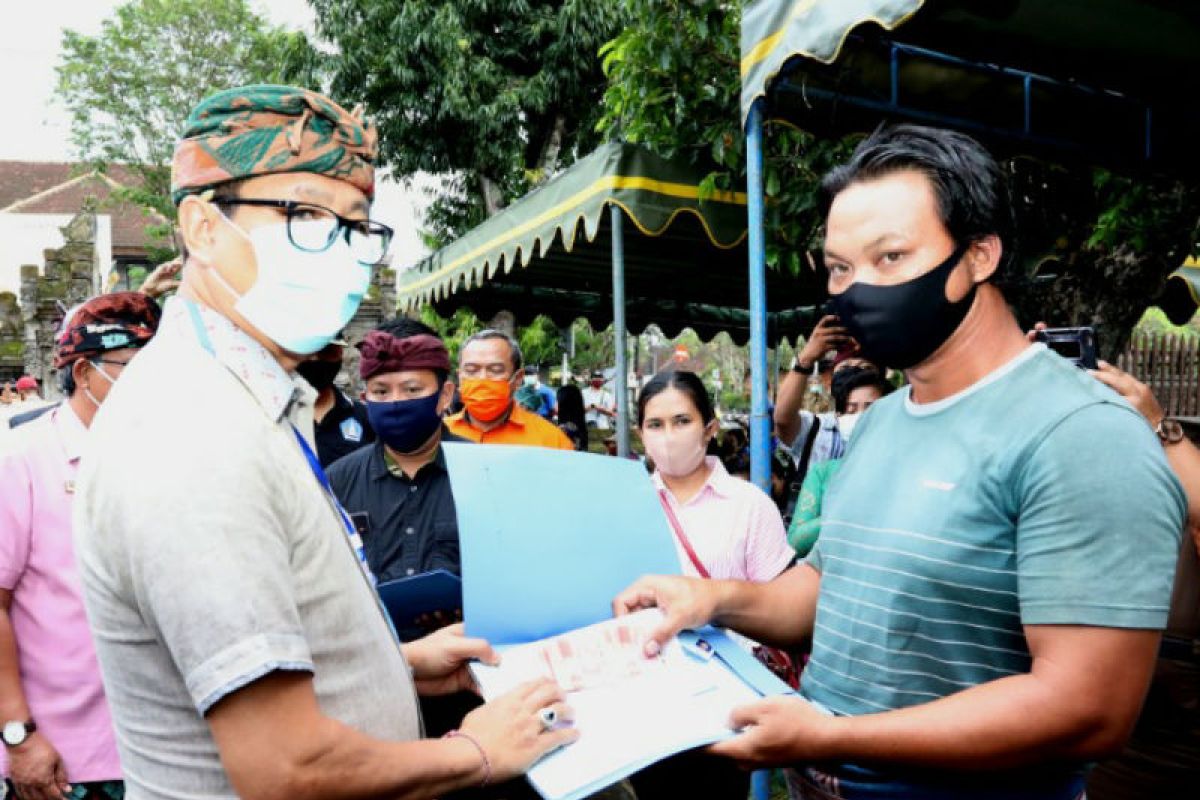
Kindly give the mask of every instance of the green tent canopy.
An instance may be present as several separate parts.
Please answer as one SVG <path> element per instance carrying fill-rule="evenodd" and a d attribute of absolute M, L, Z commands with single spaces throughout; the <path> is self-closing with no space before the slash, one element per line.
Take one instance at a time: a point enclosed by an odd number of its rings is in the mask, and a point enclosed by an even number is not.
<path fill-rule="evenodd" d="M 399 276 L 398 297 L 402 310 L 410 311 L 430 303 L 443 316 L 464 305 L 486 318 L 506 309 L 524 321 L 544 313 L 562 327 L 581 316 L 601 329 L 613 321 L 612 206 L 620 208 L 624 217 L 625 305 L 628 328 L 637 332 L 654 322 L 669 336 L 688 326 L 706 339 L 724 330 L 740 343 L 749 337 L 745 195 L 719 191 L 701 201 L 702 171 L 660 158 L 635 145 L 607 143 L 547 183 Z M 772 300 L 768 334 L 776 338 L 806 333 L 825 290 L 812 271 L 794 278 L 773 272 L 769 278 Z"/>
<path fill-rule="evenodd" d="M 956 128 L 974 134 L 1002 152 L 1081 159 L 1113 168 L 1173 172 L 1198 169 L 1194 140 L 1200 132 L 1200 110 L 1194 100 L 1200 87 L 1200 4 L 1189 0 L 757 0 L 745 10 L 741 37 L 742 113 L 745 121 L 754 102 L 765 98 L 764 118 L 787 121 L 814 132 L 870 131 L 883 119 L 906 120 Z"/>

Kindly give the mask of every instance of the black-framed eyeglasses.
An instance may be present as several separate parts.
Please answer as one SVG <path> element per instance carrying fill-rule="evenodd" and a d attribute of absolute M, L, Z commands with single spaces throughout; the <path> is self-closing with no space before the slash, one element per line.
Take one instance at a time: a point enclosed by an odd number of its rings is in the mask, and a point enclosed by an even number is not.
<path fill-rule="evenodd" d="M 373 266 L 383 262 L 395 232 L 389 226 L 367 219 L 352 219 L 344 217 L 323 206 L 302 201 L 253 198 L 219 198 L 211 200 L 217 206 L 244 206 L 274 208 L 286 214 L 288 236 L 292 245 L 303 251 L 316 253 L 323 252 L 333 245 L 339 236 L 344 238 L 357 261 L 365 266 Z"/>

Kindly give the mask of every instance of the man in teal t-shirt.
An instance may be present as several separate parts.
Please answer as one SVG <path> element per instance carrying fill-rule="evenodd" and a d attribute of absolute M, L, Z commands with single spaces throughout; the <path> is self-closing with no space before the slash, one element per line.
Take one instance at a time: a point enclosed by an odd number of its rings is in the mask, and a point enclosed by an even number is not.
<path fill-rule="evenodd" d="M 807 560 L 766 585 L 650 576 L 638 582 L 614 601 L 618 613 L 658 604 L 667 618 L 647 648 L 652 651 L 676 631 L 712 620 L 768 643 L 788 644 L 812 637 L 812 654 L 797 697 L 773 698 L 735 712 L 734 723 L 746 731 L 711 750 L 753 765 L 789 765 L 804 797 L 1074 800 L 1082 794 L 1087 763 L 1119 751 L 1140 710 L 1165 622 L 1186 504 L 1149 424 L 1115 393 L 1039 345 L 1029 345 L 994 280 L 1014 258 L 1012 215 L 1003 173 L 988 153 L 968 136 L 904 124 L 878 130 L 823 181 L 826 211 L 825 259 L 832 308 L 869 359 L 904 369 L 910 386 L 875 404 L 859 421 L 849 452 L 825 498 L 820 539 Z"/>

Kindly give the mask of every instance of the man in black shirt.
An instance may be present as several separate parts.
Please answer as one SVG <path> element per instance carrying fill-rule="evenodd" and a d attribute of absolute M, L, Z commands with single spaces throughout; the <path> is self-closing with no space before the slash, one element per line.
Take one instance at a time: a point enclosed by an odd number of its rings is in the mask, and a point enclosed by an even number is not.
<path fill-rule="evenodd" d="M 360 373 L 365 383 L 366 409 L 378 441 L 336 461 L 327 471 L 334 493 L 361 532 L 368 564 L 380 583 L 437 569 L 461 574 L 456 508 L 441 446 L 443 441 L 467 441 L 443 428 L 442 420 L 453 398 L 455 386 L 449 379 L 450 362 L 447 350 L 433 330 L 417 321 L 401 318 L 378 326 L 358 346 L 361 352 Z M 480 704 L 479 698 L 469 692 L 420 700 L 427 735 L 437 736 L 457 727 L 464 715 Z"/>
<path fill-rule="evenodd" d="M 345 344 L 344 340 L 335 340 L 308 360 L 298 366 L 297 371 L 318 393 L 314 406 L 314 430 L 318 459 L 323 467 L 328 467 L 340 458 L 353 452 L 374 441 L 375 437 L 363 403 L 353 400 L 333 384 L 341 369 Z"/>
<path fill-rule="evenodd" d="M 401 318 L 384 324 L 368 334 L 361 344 L 360 373 L 366 384 L 366 412 L 378 438 L 373 446 L 360 449 L 334 463 L 327 471 L 333 490 L 361 532 L 369 566 L 380 582 L 438 569 L 460 574 L 457 519 L 441 445 L 442 441 L 463 441 L 443 428 L 441 420 L 453 397 L 454 385 L 448 380 L 450 364 L 447 348 L 431 329 L 416 321 Z"/>

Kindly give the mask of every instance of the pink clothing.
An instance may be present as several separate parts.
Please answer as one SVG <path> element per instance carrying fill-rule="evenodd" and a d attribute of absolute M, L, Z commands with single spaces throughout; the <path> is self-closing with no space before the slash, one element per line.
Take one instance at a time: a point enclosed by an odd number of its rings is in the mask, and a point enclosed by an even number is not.
<path fill-rule="evenodd" d="M 9 614 L 19 654 L 19 669 L 24 692 L 37 728 L 61 755 L 70 783 L 122 778 L 111 717 L 105 697 L 75 561 L 71 523 L 75 477 L 87 430 L 67 403 L 20 428 L 18 443 L 0 458 L 0 587 L 13 593 Z M 0 747 L 0 769 L 7 775 L 7 760 Z"/>
<path fill-rule="evenodd" d="M 763 582 L 774 579 L 795 559 L 795 553 L 787 542 L 785 529 L 779 512 L 769 497 L 751 483 L 731 476 L 717 457 L 707 456 L 706 462 L 712 471 L 701 490 L 681 506 L 667 489 L 667 498 L 694 551 L 714 579 L 736 579 Z M 698 573 L 677 537 L 673 535 L 684 573 L 698 578 Z M 657 471 L 652 478 L 658 489 L 666 489 Z"/>

